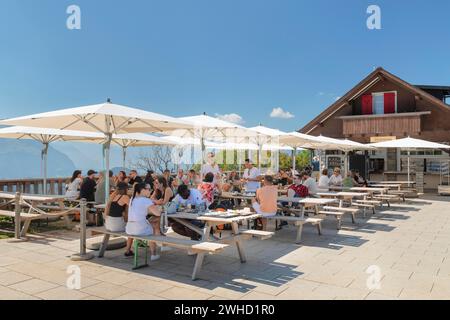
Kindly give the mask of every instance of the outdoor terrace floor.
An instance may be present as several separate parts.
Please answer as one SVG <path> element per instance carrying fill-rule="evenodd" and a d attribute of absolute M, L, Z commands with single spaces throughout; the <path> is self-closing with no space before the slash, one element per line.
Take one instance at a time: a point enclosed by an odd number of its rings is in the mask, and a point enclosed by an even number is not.
<path fill-rule="evenodd" d="M 56 231 L 30 237 L 29 241 L 0 240 L 0 299 L 218 299 L 450 299 L 450 197 L 426 196 L 422 199 L 413 199 L 403 203 L 394 203 L 391 207 L 365 219 L 360 216 L 356 225 L 352 225 L 347 218 L 341 231 L 337 231 L 335 221 L 325 221 L 324 234 L 319 237 L 313 227 L 305 225 L 302 245 L 293 244 L 295 229 L 290 227 L 278 232 L 272 239 L 262 241 L 256 240 L 246 241 L 247 264 L 240 264 L 235 247 L 231 247 L 221 253 L 206 257 L 199 281 L 190 281 L 194 258 L 183 251 L 175 250 L 163 253 L 160 261 L 150 262 L 150 267 L 131 272 L 132 259 L 123 257 L 123 250 L 108 251 L 103 259 L 96 258 L 86 262 L 72 262 L 68 257 L 79 249 L 78 234 L 70 231 Z M 70 290 L 66 288 L 67 267 L 75 264 L 81 267 L 81 290 Z M 370 290 L 366 284 L 369 275 L 365 271 L 373 264 L 381 269 L 381 288 Z"/>

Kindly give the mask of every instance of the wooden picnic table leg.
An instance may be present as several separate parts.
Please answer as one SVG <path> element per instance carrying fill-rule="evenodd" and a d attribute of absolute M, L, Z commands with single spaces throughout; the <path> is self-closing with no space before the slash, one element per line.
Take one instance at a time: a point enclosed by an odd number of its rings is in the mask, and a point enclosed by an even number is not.
<path fill-rule="evenodd" d="M 31 223 L 31 219 L 26 219 L 25 218 L 24 223 L 21 230 L 21 237 L 25 237 L 27 233 Z"/>
<path fill-rule="evenodd" d="M 212 225 L 208 222 L 207 222 L 203 230 L 202 241 L 208 241 L 209 239 L 210 234 L 212 227 Z"/>
<path fill-rule="evenodd" d="M 297 228 L 296 241 L 297 244 L 301 243 L 302 232 L 303 228 L 303 223 L 299 222 L 296 223 Z"/>
<path fill-rule="evenodd" d="M 192 275 L 192 279 L 193 281 L 197 279 L 198 275 L 202 267 L 203 262 L 205 253 L 198 253 L 196 257 L 196 258 Z"/>
<path fill-rule="evenodd" d="M 71 224 L 70 219 L 68 213 L 66 215 L 65 213 L 63 217 L 66 225 L 67 230 L 68 229 L 71 229 Z M 58 200 L 58 204 L 61 211 L 64 212 L 65 210 L 64 200 L 60 200 L 59 202 Z"/>
<path fill-rule="evenodd" d="M 103 257 L 109 242 L 110 236 L 109 234 L 105 234 L 101 245 L 100 248 L 99 252 L 98 257 L 101 258 Z"/>
<path fill-rule="evenodd" d="M 246 261 L 246 257 L 243 245 L 241 240 L 238 238 L 236 241 L 236 245 L 241 262 L 241 263 L 245 263 Z M 238 237 L 239 233 L 239 228 L 237 223 L 236 222 L 232 222 L 232 230 L 235 237 Z"/>

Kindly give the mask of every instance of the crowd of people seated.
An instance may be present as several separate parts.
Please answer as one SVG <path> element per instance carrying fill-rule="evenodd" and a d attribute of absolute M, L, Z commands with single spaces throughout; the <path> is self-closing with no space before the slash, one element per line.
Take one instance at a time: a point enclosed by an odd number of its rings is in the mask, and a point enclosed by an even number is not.
<path fill-rule="evenodd" d="M 160 220 L 161 212 L 172 206 L 178 207 L 212 209 L 217 208 L 217 196 L 222 192 L 241 192 L 254 193 L 252 204 L 253 211 L 264 216 L 257 221 L 261 229 L 265 230 L 268 217 L 277 214 L 278 193 L 280 188 L 285 189 L 289 198 L 300 197 L 315 197 L 320 191 L 327 191 L 335 187 L 349 188 L 356 186 L 367 186 L 367 181 L 356 171 L 348 171 L 344 179 L 339 168 L 335 168 L 330 176 L 327 169 L 323 169 L 319 177 L 312 177 L 312 168 L 306 167 L 300 172 L 293 170 L 281 170 L 275 175 L 268 175 L 262 176 L 260 170 L 254 165 L 250 159 L 246 159 L 242 176 L 236 171 L 231 171 L 228 175 L 224 175 L 215 161 L 213 153 L 209 153 L 207 162 L 199 174 L 193 168 L 185 173 L 183 169 L 178 169 L 174 176 L 170 170 L 165 170 L 160 176 L 150 169 L 143 179 L 136 170 L 131 170 L 128 175 L 123 170 L 114 176 L 112 172 L 98 172 L 89 169 L 85 178 L 80 170 L 75 170 L 66 189 L 66 196 L 72 200 L 84 198 L 89 202 L 101 204 L 105 203 L 105 183 L 108 178 L 111 191 L 104 213 L 106 229 L 115 232 L 125 232 L 132 236 L 159 235 L 163 234 L 160 229 Z M 178 221 L 172 220 L 169 215 L 169 221 L 173 231 L 194 240 L 198 240 L 202 237 Z M 127 243 L 126 256 L 132 256 L 132 238 Z M 151 247 L 151 259 L 155 260 L 159 258 L 156 252 L 156 247 Z M 203 223 L 197 221 L 188 221 L 202 229 Z"/>

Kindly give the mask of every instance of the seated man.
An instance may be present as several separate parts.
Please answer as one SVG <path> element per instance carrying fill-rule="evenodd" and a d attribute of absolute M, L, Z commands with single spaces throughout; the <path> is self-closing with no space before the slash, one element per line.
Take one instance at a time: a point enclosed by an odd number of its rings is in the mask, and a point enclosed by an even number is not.
<path fill-rule="evenodd" d="M 256 198 L 252 199 L 252 205 L 256 213 L 261 214 L 265 217 L 261 221 L 263 230 L 266 230 L 267 222 L 266 217 L 275 216 L 277 212 L 278 187 L 273 184 L 273 177 L 266 175 L 264 178 L 264 183 L 262 188 L 256 190 Z"/>
<path fill-rule="evenodd" d="M 308 196 L 309 194 L 309 189 L 305 186 L 302 183 L 302 176 L 300 175 L 295 175 L 294 179 L 294 183 L 288 188 L 288 197 L 291 198 L 304 198 Z"/>
<path fill-rule="evenodd" d="M 196 189 L 191 189 L 186 185 L 183 184 L 178 187 L 178 193 L 172 202 L 181 205 L 187 206 L 189 205 L 197 207 L 205 204 L 204 200 L 202 199 L 202 195 L 200 191 Z M 200 240 L 202 236 L 189 228 L 178 222 L 169 219 L 172 228 L 174 232 L 183 236 L 189 237 L 193 240 Z M 199 228 L 203 228 L 205 223 L 195 220 L 186 220 L 185 223 L 190 223 Z"/>
<path fill-rule="evenodd" d="M 368 184 L 365 178 L 361 176 L 358 170 L 355 170 L 353 174 L 353 179 L 354 185 L 361 187 L 367 187 L 368 185 Z"/>
<path fill-rule="evenodd" d="M 318 190 L 318 188 L 316 180 L 310 176 L 310 172 L 309 171 L 305 171 L 301 173 L 303 181 L 303 183 L 302 184 L 309 189 L 308 190 L 309 195 L 314 196 L 317 194 Z"/>

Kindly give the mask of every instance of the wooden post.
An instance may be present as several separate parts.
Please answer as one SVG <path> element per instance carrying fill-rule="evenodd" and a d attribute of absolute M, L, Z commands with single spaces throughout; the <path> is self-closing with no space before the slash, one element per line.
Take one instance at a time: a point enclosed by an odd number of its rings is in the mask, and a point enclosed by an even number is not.
<path fill-rule="evenodd" d="M 21 206 L 20 199 L 21 197 L 20 192 L 16 192 L 15 199 L 15 237 L 16 239 L 20 239 L 21 237 Z"/>

